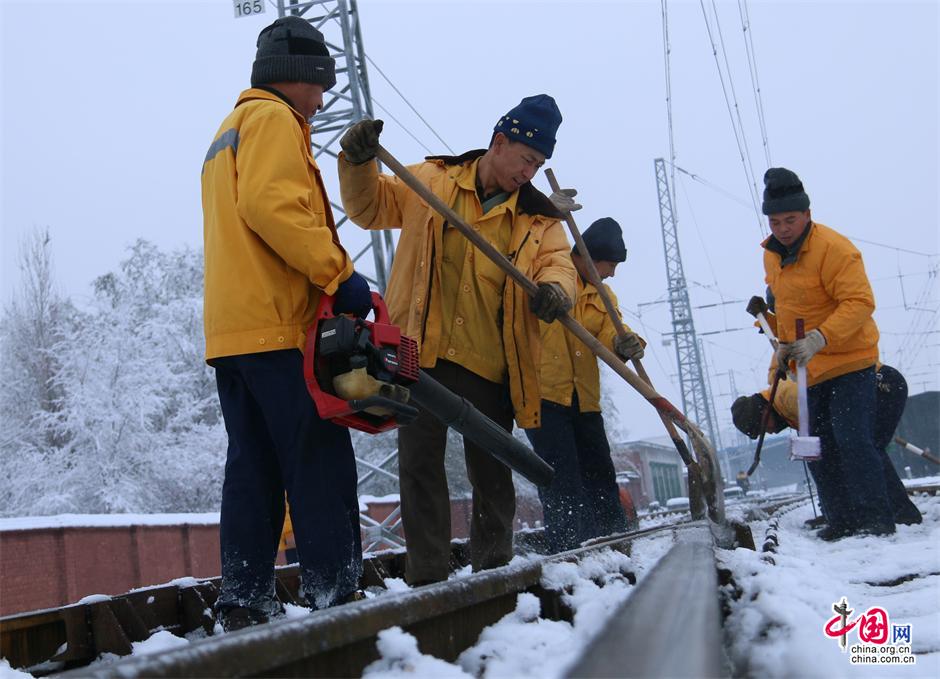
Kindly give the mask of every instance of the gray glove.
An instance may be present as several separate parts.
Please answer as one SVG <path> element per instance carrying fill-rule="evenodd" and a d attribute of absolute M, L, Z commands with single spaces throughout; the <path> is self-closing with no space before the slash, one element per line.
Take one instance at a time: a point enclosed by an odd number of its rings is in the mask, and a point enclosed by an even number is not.
<path fill-rule="evenodd" d="M 362 164 L 375 158 L 379 144 L 379 137 L 384 125 L 383 120 L 374 120 L 364 119 L 355 124 L 348 129 L 340 140 L 340 144 L 347 161 L 356 165 Z"/>
<path fill-rule="evenodd" d="M 808 332 L 804 338 L 793 342 L 780 345 L 776 353 L 777 364 L 780 369 L 786 371 L 790 360 L 794 360 L 799 367 L 805 366 L 819 350 L 826 346 L 826 339 L 819 330 L 815 329 Z"/>
<path fill-rule="evenodd" d="M 539 319 L 547 323 L 552 322 L 572 308 L 572 302 L 558 283 L 539 283 L 536 295 L 530 299 L 530 309 Z"/>
<path fill-rule="evenodd" d="M 637 334 L 633 332 L 629 332 L 622 336 L 617 336 L 614 341 L 614 350 L 617 355 L 625 361 L 644 358 L 644 350 L 642 342 Z"/>
<path fill-rule="evenodd" d="M 582 209 L 582 205 L 574 201 L 573 197 L 577 195 L 577 190 L 573 189 L 559 189 L 559 191 L 553 192 L 549 197 L 554 206 L 561 212 L 573 212 Z"/>

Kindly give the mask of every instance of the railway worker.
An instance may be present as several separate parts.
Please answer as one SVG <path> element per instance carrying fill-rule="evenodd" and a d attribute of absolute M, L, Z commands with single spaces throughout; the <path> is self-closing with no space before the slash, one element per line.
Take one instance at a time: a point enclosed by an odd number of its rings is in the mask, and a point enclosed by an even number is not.
<path fill-rule="evenodd" d="M 459 156 L 431 156 L 409 169 L 539 287 L 532 299 L 462 235 L 396 177 L 379 174 L 375 160 L 382 121 L 362 121 L 345 133 L 338 163 L 343 205 L 351 220 L 365 229 L 401 228 L 401 233 L 385 298 L 393 322 L 420 343 L 420 365 L 430 376 L 460 395 L 509 432 L 514 416 L 520 427 L 539 427 L 539 320 L 551 322 L 570 308 L 575 289 L 575 273 L 557 208 L 529 182 L 555 147 L 556 132 L 562 119 L 554 100 L 545 94 L 528 97 L 497 121 L 487 149 L 469 151 Z M 444 465 L 446 426 L 424 411 L 413 423 L 399 431 L 399 464 L 402 520 L 407 542 L 406 579 L 413 586 L 447 579 L 449 571 L 450 541 L 450 502 Z M 474 497 L 469 541 L 473 571 L 502 566 L 511 559 L 515 496 L 510 469 L 465 438 L 465 459 Z"/>
<path fill-rule="evenodd" d="M 627 522 L 621 502 L 600 405 L 600 377 L 596 355 L 558 323 L 541 325 L 542 348 L 541 376 L 541 427 L 526 429 L 526 433 L 536 453 L 555 469 L 551 486 L 539 488 L 548 547 L 551 554 L 571 549 L 587 539 L 627 531 Z M 613 321 L 607 312 L 598 289 L 589 282 L 586 257 L 575 244 L 571 256 L 578 274 L 576 301 L 572 316 L 604 345 L 626 361 L 644 356 L 644 342 L 628 328 L 625 337 L 619 337 Z M 613 276 L 618 264 L 626 260 L 626 250 L 620 225 L 611 217 L 596 220 L 583 234 L 584 243 L 602 280 Z M 556 193 L 552 196 L 560 209 L 578 208 L 577 203 L 570 206 Z M 616 298 L 608 286 L 602 284 L 615 306 Z"/>
<path fill-rule="evenodd" d="M 906 404 L 908 388 L 906 381 L 901 373 L 891 366 L 880 364 L 875 375 L 877 386 L 874 431 L 874 443 L 882 458 L 886 488 L 896 524 L 920 524 L 923 516 L 910 499 L 902 482 L 887 454 L 887 446 L 891 443 Z M 743 433 L 753 439 L 758 438 L 761 419 L 769 401 L 770 388 L 759 393 L 739 397 L 731 406 L 732 419 L 736 427 Z M 789 427 L 798 428 L 797 388 L 794 382 L 788 380 L 779 382 L 773 405 L 769 414 L 767 433 L 777 433 Z"/>
<path fill-rule="evenodd" d="M 775 298 L 777 335 L 780 341 L 775 360 L 785 370 L 793 363 L 806 367 L 811 420 L 809 433 L 821 439 L 822 459 L 810 464 L 830 523 L 818 535 L 828 541 L 859 533 L 879 535 L 894 533 L 894 519 L 886 488 L 882 459 L 874 444 L 876 389 L 875 365 L 878 357 L 878 330 L 872 315 L 876 304 L 860 253 L 849 240 L 832 229 L 811 219 L 810 200 L 797 174 L 785 168 L 770 168 L 764 175 L 763 213 L 768 216 L 771 235 L 762 244 L 765 279 Z M 805 339 L 796 339 L 796 319 L 805 319 Z"/>
<path fill-rule="evenodd" d="M 228 441 L 220 520 L 222 579 L 216 613 L 226 631 L 264 622 L 281 611 L 275 596 L 274 564 L 288 495 L 305 596 L 314 609 L 338 604 L 357 592 L 362 566 L 354 455 L 348 430 L 319 418 L 303 382 L 301 349 L 321 294 L 336 295 L 336 311 L 365 315 L 371 306 L 369 287 L 340 243 L 320 174 L 310 150 L 310 120 L 322 105 L 322 94 L 335 84 L 334 64 L 320 32 L 300 17 L 284 17 L 261 30 L 249 88 L 240 94 L 233 112 L 222 122 L 202 167 L 205 264 L 204 318 L 207 362 L 214 367 Z"/>

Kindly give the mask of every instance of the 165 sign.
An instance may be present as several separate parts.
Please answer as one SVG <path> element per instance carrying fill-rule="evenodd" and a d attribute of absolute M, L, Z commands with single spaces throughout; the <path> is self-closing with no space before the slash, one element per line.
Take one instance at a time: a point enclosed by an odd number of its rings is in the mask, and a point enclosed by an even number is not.
<path fill-rule="evenodd" d="M 266 11 L 264 0 L 233 0 L 235 18 L 259 14 Z"/>

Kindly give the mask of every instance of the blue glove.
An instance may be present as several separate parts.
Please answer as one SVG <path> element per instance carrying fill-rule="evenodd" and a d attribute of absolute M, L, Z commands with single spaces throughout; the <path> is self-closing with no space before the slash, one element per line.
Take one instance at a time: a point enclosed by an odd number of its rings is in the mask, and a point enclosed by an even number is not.
<path fill-rule="evenodd" d="M 368 281 L 360 274 L 354 271 L 350 278 L 340 284 L 335 294 L 333 308 L 334 313 L 339 314 L 344 313 L 353 314 L 361 318 L 366 317 L 372 309 L 372 299 Z"/>

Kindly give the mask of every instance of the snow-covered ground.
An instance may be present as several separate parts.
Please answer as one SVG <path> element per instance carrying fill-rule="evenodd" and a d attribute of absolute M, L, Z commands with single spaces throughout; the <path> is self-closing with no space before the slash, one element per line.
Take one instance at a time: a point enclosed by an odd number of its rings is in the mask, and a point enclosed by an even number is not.
<path fill-rule="evenodd" d="M 777 533 L 780 545 L 771 565 L 760 553 L 744 549 L 720 552 L 719 561 L 732 572 L 735 583 L 740 590 L 725 625 L 736 676 L 765 677 L 940 677 L 940 497 L 914 497 L 925 521 L 916 526 L 898 526 L 896 535 L 885 537 L 853 537 L 830 543 L 819 540 L 802 522 L 814 517 L 808 502 L 779 516 Z M 844 598 L 851 613 L 849 622 L 876 606 L 888 613 L 889 646 L 893 625 L 910 625 L 910 645 L 916 660 L 914 664 L 851 664 L 852 646 L 859 643 L 857 626 L 847 636 L 847 651 L 843 652 L 837 640 L 824 635 L 824 626 L 836 615 L 832 608 Z M 758 546 L 764 539 L 767 521 L 751 524 Z"/>
<path fill-rule="evenodd" d="M 531 594 L 520 594 L 514 611 L 483 631 L 475 645 L 465 650 L 454 664 L 420 653 L 415 638 L 396 626 L 381 632 L 377 644 L 381 658 L 367 667 L 362 675 L 371 679 L 413 678 L 534 677 L 541 679 L 561 677 L 578 658 L 587 641 L 595 635 L 607 619 L 634 589 L 621 573 L 628 570 L 636 573 L 638 583 L 672 545 L 672 535 L 657 535 L 635 542 L 633 558 L 607 549 L 576 563 L 551 563 L 543 570 L 542 585 L 548 589 L 564 591 L 563 600 L 574 612 L 573 623 L 541 618 L 538 598 Z"/>
<path fill-rule="evenodd" d="M 854 537 L 831 543 L 821 541 L 802 523 L 813 515 L 808 502 L 777 515 L 779 548 L 771 564 L 762 553 L 744 549 L 720 551 L 718 562 L 732 573 L 734 584 L 726 587 L 730 611 L 724 626 L 735 677 L 940 677 L 940 498 L 923 495 L 914 499 L 924 515 L 923 525 L 903 526 L 891 537 Z M 421 653 L 414 638 L 396 626 L 380 633 L 378 643 L 381 658 L 365 669 L 369 679 L 429 677 L 561 677 L 578 657 L 585 644 L 634 589 L 622 574 L 631 570 L 640 581 L 672 545 L 672 536 L 659 534 L 637 540 L 632 558 L 608 549 L 575 563 L 552 563 L 545 568 L 542 586 L 564 592 L 564 600 L 574 613 L 573 623 L 542 618 L 536 596 L 520 594 L 514 611 L 484 631 L 476 642 L 452 664 Z M 914 664 L 851 664 L 851 645 L 859 643 L 856 629 L 848 635 L 849 649 L 843 653 L 838 641 L 823 634 L 826 623 L 834 616 L 833 605 L 844 598 L 851 611 L 849 621 L 877 606 L 888 614 L 889 627 L 910 625 L 910 647 L 916 660 Z M 194 639 L 181 639 L 161 630 L 146 641 L 134 644 L 134 654 L 152 653 L 187 644 Z M 29 677 L 0 660 L 0 679 Z M 758 546 L 763 542 L 768 520 L 750 523 Z M 390 593 L 408 588 L 400 579 L 385 582 Z M 287 617 L 307 616 L 307 609 L 289 605 Z M 115 656 L 104 656 L 97 663 L 114 662 Z M 464 578 L 469 568 L 453 575 Z"/>

